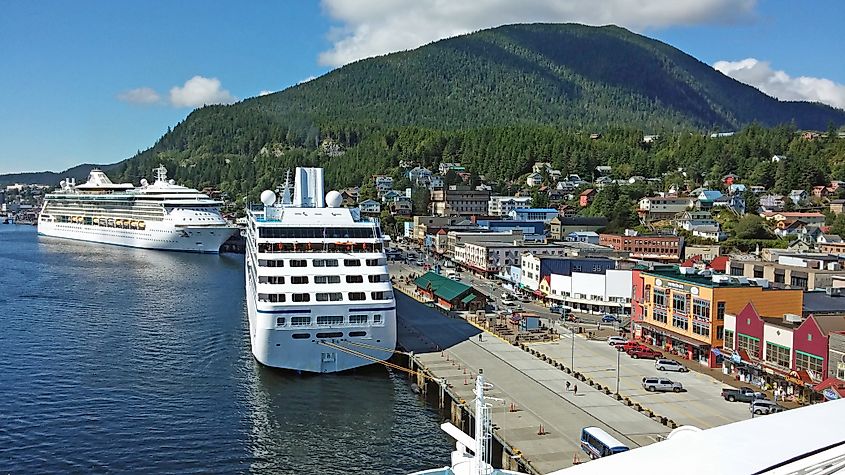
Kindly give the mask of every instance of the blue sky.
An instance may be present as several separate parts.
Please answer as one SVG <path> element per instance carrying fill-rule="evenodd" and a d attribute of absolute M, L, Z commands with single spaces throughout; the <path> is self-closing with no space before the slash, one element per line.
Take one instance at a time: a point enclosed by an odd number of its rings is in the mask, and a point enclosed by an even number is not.
<path fill-rule="evenodd" d="M 841 58 L 840 24 L 845 18 L 845 2 L 828 1 L 802 2 L 739 0 L 652 0 L 659 12 L 644 11 L 627 0 L 606 0 L 607 8 L 598 12 L 592 1 L 542 0 L 477 0 L 447 4 L 433 0 L 335 0 L 282 2 L 168 1 L 18 1 L 3 1 L 0 22 L 0 173 L 64 169 L 82 163 L 114 163 L 152 145 L 163 132 L 186 117 L 195 105 L 212 102 L 229 102 L 284 88 L 361 57 L 414 47 L 444 37 L 506 23 L 540 21 L 574 21 L 595 24 L 615 23 L 662 40 L 712 64 L 724 60 L 718 69 L 784 99 L 808 98 L 836 104 L 845 100 L 845 62 Z M 796 81 L 799 76 L 809 76 L 813 81 Z"/>

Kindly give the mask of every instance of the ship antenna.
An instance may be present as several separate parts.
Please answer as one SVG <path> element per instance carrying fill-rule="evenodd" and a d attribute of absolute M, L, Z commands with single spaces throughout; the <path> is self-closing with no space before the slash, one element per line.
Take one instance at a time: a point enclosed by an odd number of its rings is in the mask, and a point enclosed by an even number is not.
<path fill-rule="evenodd" d="M 492 432 L 491 405 L 484 400 L 494 400 L 501 401 L 501 399 L 487 396 L 484 395 L 485 389 L 491 389 L 493 385 L 485 382 L 483 369 L 479 369 L 475 389 L 476 398 L 475 403 L 475 445 L 474 449 L 476 462 L 475 467 L 478 474 L 487 474 L 492 473 L 492 466 L 490 465 Z"/>
<path fill-rule="evenodd" d="M 290 191 L 291 186 L 290 185 L 290 168 L 286 172 L 285 182 L 283 186 L 282 200 L 281 201 L 283 205 L 288 205 L 292 203 Z"/>
<path fill-rule="evenodd" d="M 167 170 L 162 163 L 159 166 L 153 170 L 155 173 L 156 177 L 156 181 L 166 182 L 167 178 Z"/>

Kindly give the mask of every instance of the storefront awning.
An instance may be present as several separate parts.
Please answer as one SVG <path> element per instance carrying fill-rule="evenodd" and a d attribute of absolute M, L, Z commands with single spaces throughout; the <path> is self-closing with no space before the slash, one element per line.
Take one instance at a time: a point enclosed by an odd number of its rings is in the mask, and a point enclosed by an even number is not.
<path fill-rule="evenodd" d="M 535 290 L 533 293 L 534 296 L 542 298 L 543 297 L 545 297 L 545 294 L 539 290 Z"/>
<path fill-rule="evenodd" d="M 460 301 L 464 304 L 467 304 L 476 298 L 476 295 L 474 294 L 470 294 L 466 296 Z"/>
<path fill-rule="evenodd" d="M 845 382 L 835 377 L 830 377 L 813 387 L 814 391 L 822 393 L 825 398 L 829 400 L 833 400 L 843 398 L 845 398 Z"/>
<path fill-rule="evenodd" d="M 719 349 L 717 348 L 712 348 L 711 351 L 716 357 L 721 356 L 721 353 Z"/>
<path fill-rule="evenodd" d="M 709 347 L 711 343 L 698 341 L 687 336 L 678 334 L 656 326 L 643 322 L 642 325 L 650 330 L 655 333 L 687 343 L 693 346 L 700 347 Z"/>

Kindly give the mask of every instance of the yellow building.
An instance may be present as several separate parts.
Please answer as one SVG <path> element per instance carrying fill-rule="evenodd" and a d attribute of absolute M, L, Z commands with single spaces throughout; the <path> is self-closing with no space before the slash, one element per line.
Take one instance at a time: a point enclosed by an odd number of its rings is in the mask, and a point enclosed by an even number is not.
<path fill-rule="evenodd" d="M 635 334 L 671 352 L 713 367 L 717 366 L 718 348 L 722 346 L 725 313 L 738 314 L 750 301 L 762 315 L 776 316 L 791 313 L 801 315 L 804 292 L 800 289 L 776 289 L 768 287 L 767 282 L 724 275 L 698 275 L 694 269 L 673 267 L 654 270 L 644 270 L 640 272 L 642 295 L 640 302 L 643 312 L 640 328 L 635 328 Z"/>

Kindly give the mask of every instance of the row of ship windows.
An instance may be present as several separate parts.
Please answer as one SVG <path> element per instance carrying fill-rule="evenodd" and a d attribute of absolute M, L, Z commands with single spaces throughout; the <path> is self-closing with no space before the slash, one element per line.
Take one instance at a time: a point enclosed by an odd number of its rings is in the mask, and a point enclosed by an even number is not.
<path fill-rule="evenodd" d="M 271 303 L 286 302 L 288 294 L 280 293 L 258 293 L 258 302 L 267 302 Z M 343 292 L 319 292 L 314 295 L 317 302 L 325 302 L 329 301 L 334 302 L 343 301 Z M 372 300 L 393 300 L 393 291 L 374 291 L 369 293 Z M 308 293 L 290 293 L 291 301 L 299 303 L 306 302 L 310 302 L 312 294 Z M 349 301 L 366 301 L 366 292 L 348 292 L 347 297 Z"/>
<path fill-rule="evenodd" d="M 368 227 L 321 228 L 317 227 L 262 227 L 258 229 L 260 238 L 324 238 L 335 239 L 368 238 L 381 237 L 380 228 Z"/>
<path fill-rule="evenodd" d="M 343 315 L 331 315 L 329 316 L 316 316 L 316 325 L 341 325 L 345 323 Z M 353 314 L 348 316 L 348 323 L 354 325 L 362 325 L 370 323 L 369 316 L 365 314 Z M 308 326 L 312 324 L 312 316 L 296 316 L 289 319 L 290 326 Z M 276 326 L 286 326 L 287 321 L 286 317 L 276 317 Z M 372 324 L 380 324 L 382 321 L 382 315 L 373 315 Z"/>
<path fill-rule="evenodd" d="M 303 242 L 289 243 L 258 243 L 258 251 L 264 253 L 303 252 L 380 252 L 384 249 L 382 243 L 362 243 L 340 242 L 333 243 L 325 242 Z"/>
<path fill-rule="evenodd" d="M 316 338 L 341 338 L 344 336 L 343 332 L 320 332 L 316 334 Z M 311 338 L 311 333 L 295 333 L 290 336 L 294 339 L 307 339 Z M 350 337 L 365 337 L 367 333 L 366 331 L 352 331 L 347 335 Z"/>
<path fill-rule="evenodd" d="M 339 260 L 335 259 L 315 259 L 311 261 L 313 267 L 339 267 Z M 285 267 L 285 260 L 279 259 L 275 260 L 259 259 L 258 266 L 263 267 Z M 289 259 L 287 264 L 291 267 L 307 267 L 308 260 L 304 259 Z M 365 259 L 366 266 L 382 266 L 386 265 L 386 259 L 380 258 L 375 259 Z M 359 267 L 363 265 L 361 259 L 344 259 L 342 264 L 346 267 Z"/>
<path fill-rule="evenodd" d="M 341 282 L 340 276 L 336 275 L 320 275 L 314 277 L 314 284 L 335 284 Z M 285 277 L 281 276 L 258 276 L 259 283 L 274 284 L 285 284 Z M 367 278 L 370 283 L 388 282 L 390 277 L 386 274 L 378 274 L 376 275 L 368 275 Z M 290 279 L 291 284 L 309 284 L 310 276 L 291 276 Z M 347 275 L 345 278 L 346 283 L 364 283 L 363 275 Z"/>

